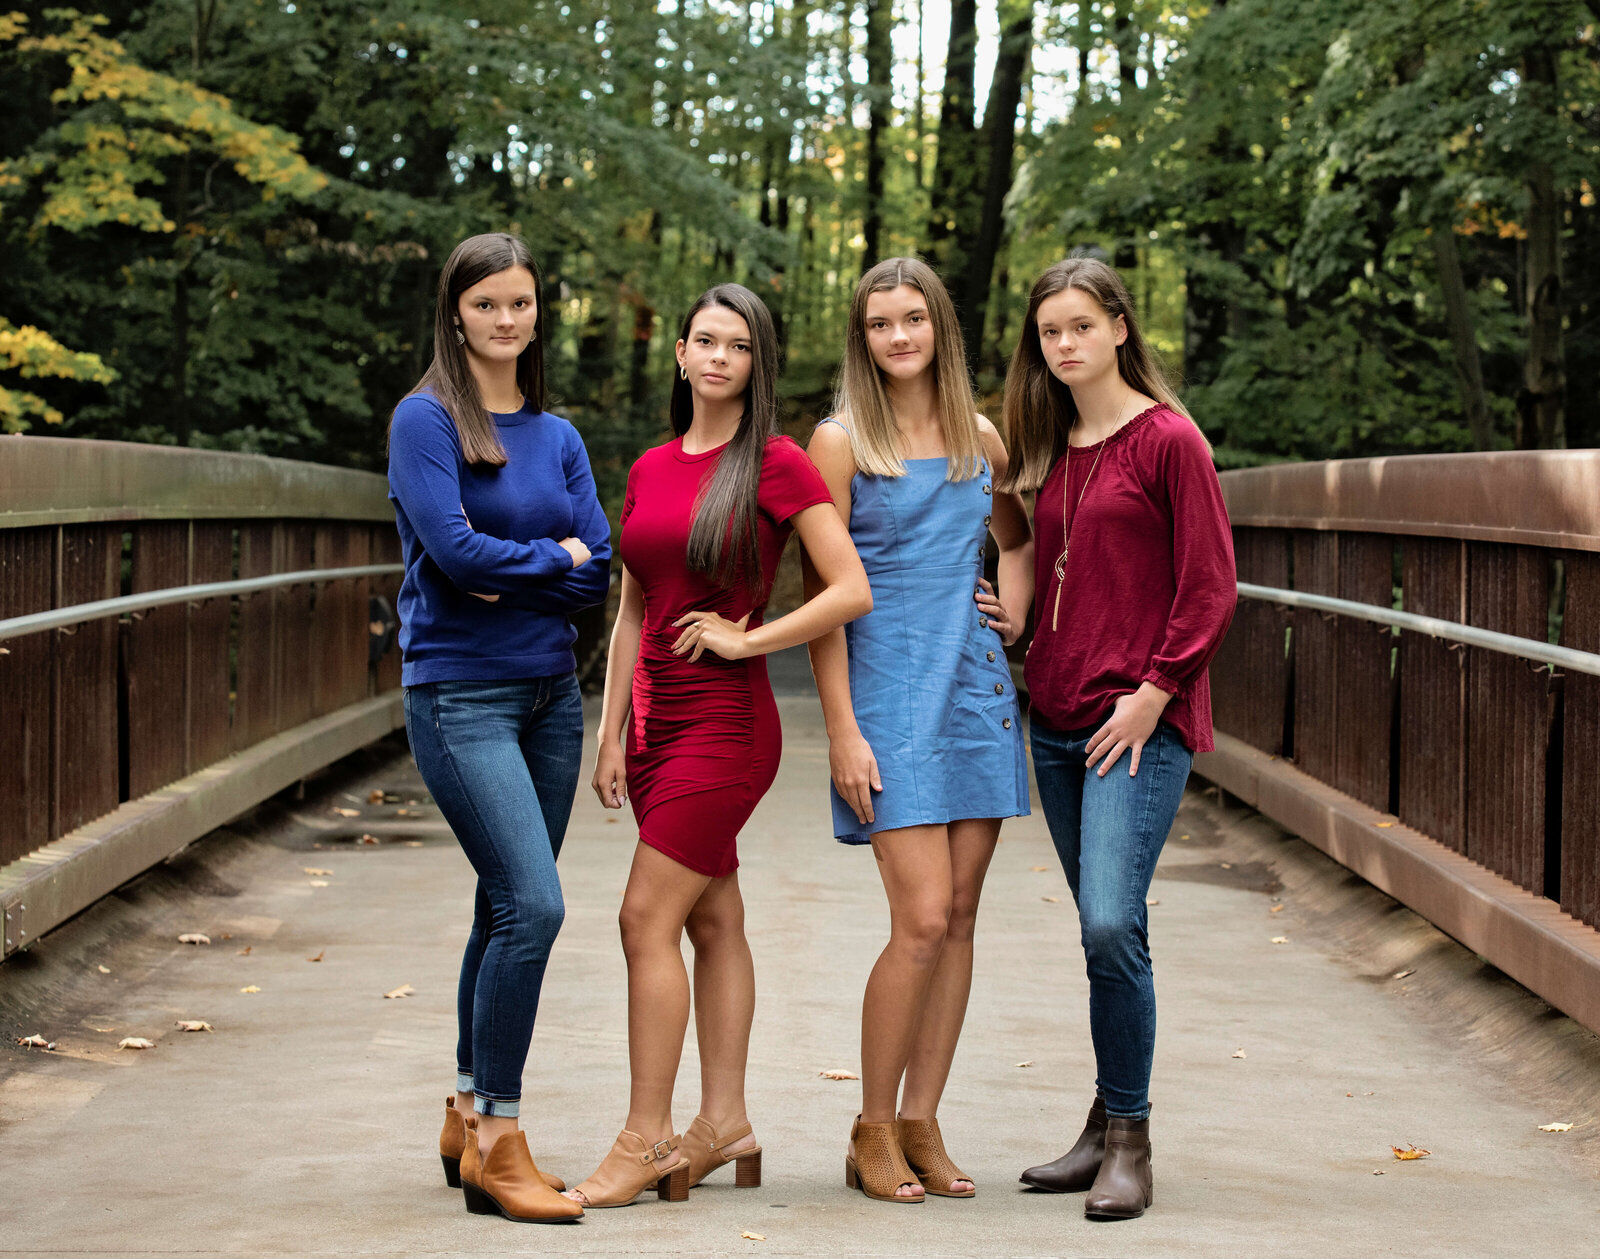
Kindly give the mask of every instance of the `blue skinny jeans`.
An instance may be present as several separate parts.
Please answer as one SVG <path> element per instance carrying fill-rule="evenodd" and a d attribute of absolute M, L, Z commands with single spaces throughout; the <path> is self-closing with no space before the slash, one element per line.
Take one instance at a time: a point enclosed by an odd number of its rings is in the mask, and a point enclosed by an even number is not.
<path fill-rule="evenodd" d="M 1097 1091 L 1104 1097 L 1108 1116 L 1146 1119 L 1156 1026 L 1156 1005 L 1148 937 L 1147 896 L 1159 854 L 1172 827 L 1193 758 L 1171 726 L 1161 721 L 1143 749 L 1137 776 L 1129 778 L 1129 751 L 1103 777 L 1085 767 L 1087 743 L 1099 725 L 1078 731 L 1057 732 L 1035 718 L 1030 723 L 1030 740 L 1041 807 L 1077 906 L 1090 988 L 1089 1017 L 1097 1068 Z"/>
<path fill-rule="evenodd" d="M 582 755 L 583 715 L 577 677 L 572 674 L 498 682 L 446 681 L 412 686 L 403 693 L 407 731 L 422 778 L 478 876 L 473 923 L 463 958 L 458 989 L 457 1088 L 474 1092 L 477 1112 L 514 1117 L 519 1111 L 521 1084 L 549 953 L 564 919 L 564 904 L 556 864 L 573 803 Z"/>

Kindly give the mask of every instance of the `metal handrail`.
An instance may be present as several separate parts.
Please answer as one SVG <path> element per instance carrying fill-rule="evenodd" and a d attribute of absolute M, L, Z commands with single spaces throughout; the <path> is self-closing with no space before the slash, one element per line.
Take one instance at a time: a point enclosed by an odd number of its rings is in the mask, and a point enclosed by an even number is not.
<path fill-rule="evenodd" d="M 1577 672 L 1600 676 L 1600 655 L 1421 615 L 1333 597 L 1238 582 L 1239 596 L 1340 615 L 1416 632 Z"/>
<path fill-rule="evenodd" d="M 204 601 L 216 597 L 239 595 L 285 586 L 400 574 L 405 570 L 400 562 L 371 565 L 296 571 L 252 578 L 175 587 L 91 602 L 0 620 L 0 641 L 100 619 L 179 603 Z"/>

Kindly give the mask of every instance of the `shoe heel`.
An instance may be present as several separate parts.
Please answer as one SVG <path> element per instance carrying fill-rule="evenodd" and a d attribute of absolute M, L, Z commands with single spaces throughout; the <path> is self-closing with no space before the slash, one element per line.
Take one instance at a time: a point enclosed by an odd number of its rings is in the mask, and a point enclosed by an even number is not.
<path fill-rule="evenodd" d="M 845 1163 L 845 1187 L 849 1189 L 859 1189 L 859 1177 L 855 1163 L 848 1156 Z"/>
<path fill-rule="evenodd" d="M 472 1214 L 485 1215 L 494 1215 L 500 1213 L 498 1207 L 491 1198 L 480 1189 L 472 1184 L 463 1182 L 461 1186 L 467 1210 Z"/>
<path fill-rule="evenodd" d="M 461 1188 L 462 1183 L 460 1177 L 460 1159 L 441 1155 L 441 1160 L 447 1185 L 451 1188 Z"/>
<path fill-rule="evenodd" d="M 761 1154 L 759 1150 L 752 1153 L 738 1156 L 735 1161 L 735 1187 L 761 1187 Z"/>
<path fill-rule="evenodd" d="M 657 1180 L 656 1188 L 659 1199 L 671 1202 L 681 1202 L 687 1199 L 689 1192 L 689 1169 L 686 1165 Z"/>

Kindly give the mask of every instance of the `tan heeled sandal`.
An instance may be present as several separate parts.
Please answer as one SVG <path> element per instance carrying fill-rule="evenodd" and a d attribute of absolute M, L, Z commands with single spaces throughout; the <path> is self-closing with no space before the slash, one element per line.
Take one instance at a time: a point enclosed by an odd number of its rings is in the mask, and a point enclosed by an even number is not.
<path fill-rule="evenodd" d="M 466 1118 L 455 1108 L 455 1097 L 447 1097 L 445 1103 L 445 1117 L 439 1141 L 439 1151 L 447 1184 L 450 1188 L 461 1188 L 460 1166 L 466 1145 Z M 566 1188 L 565 1182 L 559 1177 L 541 1170 L 540 1176 L 553 1190 L 560 1192 Z"/>
<path fill-rule="evenodd" d="M 948 1187 L 955 1181 L 972 1181 L 950 1159 L 945 1149 L 937 1118 L 911 1120 L 897 1119 L 897 1135 L 906 1161 L 923 1185 L 926 1193 L 949 1198 L 972 1198 L 976 1188 L 953 1192 Z"/>
<path fill-rule="evenodd" d="M 847 1188 L 858 1188 L 871 1199 L 894 1203 L 919 1204 L 925 1201 L 924 1189 L 906 1162 L 899 1144 L 895 1121 L 866 1123 L 858 1115 L 851 1129 L 851 1148 L 846 1157 L 845 1182 Z M 911 1196 L 897 1196 L 896 1191 L 901 1185 L 916 1186 L 917 1192 Z"/>
<path fill-rule="evenodd" d="M 583 1196 L 585 1206 L 595 1208 L 629 1205 L 653 1184 L 662 1200 L 677 1202 L 687 1199 L 689 1187 L 689 1160 L 678 1152 L 682 1139 L 679 1134 L 649 1146 L 637 1133 L 624 1129 L 618 1136 L 612 1148 L 593 1175 L 577 1186 L 574 1192 Z"/>
<path fill-rule="evenodd" d="M 460 1166 L 461 1186 L 468 1211 L 475 1214 L 497 1214 L 516 1222 L 559 1223 L 582 1219 L 583 1207 L 549 1187 L 529 1153 L 525 1133 L 519 1130 L 499 1136 L 486 1157 L 481 1156 L 476 1138 L 476 1121 L 474 1117 L 464 1122 L 468 1137 Z"/>
<path fill-rule="evenodd" d="M 761 1148 L 759 1144 L 730 1156 L 725 1151 L 726 1147 L 753 1133 L 752 1125 L 747 1122 L 725 1136 L 719 1135 L 714 1127 L 702 1117 L 697 1116 L 683 1135 L 682 1149 L 689 1161 L 688 1186 L 692 1188 L 699 1184 L 707 1175 L 730 1162 L 735 1162 L 735 1187 L 759 1187 L 761 1183 Z"/>

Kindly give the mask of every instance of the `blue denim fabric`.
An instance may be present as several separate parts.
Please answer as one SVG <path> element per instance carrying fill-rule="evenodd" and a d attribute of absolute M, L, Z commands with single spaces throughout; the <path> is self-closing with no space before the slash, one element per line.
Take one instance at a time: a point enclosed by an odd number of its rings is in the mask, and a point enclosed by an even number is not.
<path fill-rule="evenodd" d="M 1109 1115 L 1135 1119 L 1146 1118 L 1156 1025 L 1156 1005 L 1147 930 L 1147 896 L 1157 859 L 1174 821 L 1194 756 L 1171 727 L 1162 721 L 1144 747 L 1137 776 L 1128 777 L 1129 752 L 1102 777 L 1085 767 L 1087 743 L 1097 727 L 1060 733 L 1035 720 L 1031 722 L 1030 740 L 1041 806 L 1079 912 L 1090 990 L 1090 1026 L 1097 1064 L 1097 1084 Z"/>
<path fill-rule="evenodd" d="M 478 876 L 474 920 L 462 963 L 458 992 L 458 1073 L 471 1079 L 480 1114 L 517 1115 L 524 1067 L 550 950 L 564 919 L 564 905 L 556 864 L 572 806 L 582 757 L 583 713 L 576 676 L 572 674 L 499 682 L 444 681 L 407 687 L 404 694 L 407 730 L 414 756 L 427 787 Z"/>

